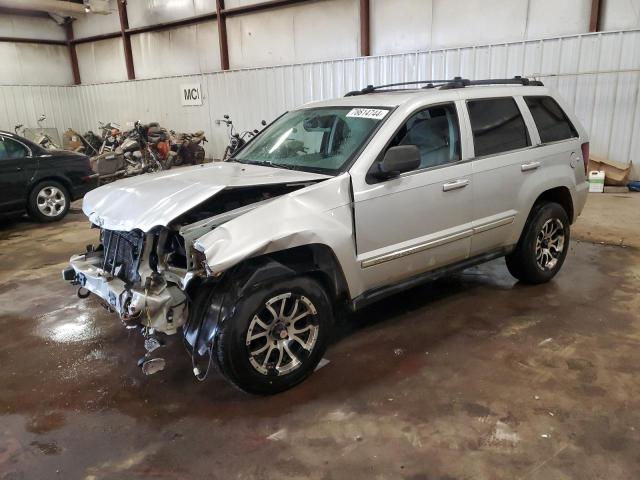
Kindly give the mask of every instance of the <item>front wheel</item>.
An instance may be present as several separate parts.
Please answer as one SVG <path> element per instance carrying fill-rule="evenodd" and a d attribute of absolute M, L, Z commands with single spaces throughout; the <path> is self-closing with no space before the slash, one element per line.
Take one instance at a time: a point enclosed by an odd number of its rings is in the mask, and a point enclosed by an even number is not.
<path fill-rule="evenodd" d="M 520 240 L 515 250 L 510 254 L 506 256 L 506 262 L 509 272 L 523 283 L 536 284 L 548 282 L 556 275 L 562 266 L 567 255 L 570 237 L 570 224 L 568 216 L 563 207 L 556 203 L 550 202 L 536 206 L 523 232 Z"/>
<path fill-rule="evenodd" d="M 220 370 L 230 382 L 246 392 L 265 395 L 278 393 L 297 385 L 312 373 L 325 352 L 332 323 L 332 311 L 330 299 L 321 284 L 309 277 L 296 277 L 274 282 L 267 286 L 258 288 L 238 299 L 231 310 L 232 314 L 220 326 L 218 339 L 215 344 L 215 355 Z"/>

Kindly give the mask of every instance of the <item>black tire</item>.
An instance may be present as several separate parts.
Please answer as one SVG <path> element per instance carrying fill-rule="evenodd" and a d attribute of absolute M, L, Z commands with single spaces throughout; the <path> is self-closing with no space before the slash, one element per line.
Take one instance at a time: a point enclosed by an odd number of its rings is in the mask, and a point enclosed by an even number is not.
<path fill-rule="evenodd" d="M 31 191 L 28 198 L 28 214 L 35 220 L 41 222 L 51 222 L 61 220 L 67 213 L 70 207 L 71 199 L 67 188 L 59 182 L 52 180 L 46 180 L 37 184 Z"/>
<path fill-rule="evenodd" d="M 259 287 L 235 300 L 228 311 L 232 312 L 219 327 L 219 332 L 215 344 L 214 356 L 220 370 L 231 383 L 243 391 L 254 394 L 266 395 L 275 394 L 291 388 L 301 382 L 313 372 L 326 349 L 333 320 L 331 303 L 327 294 L 321 284 L 309 277 L 302 276 L 275 281 L 266 286 Z M 272 323 L 267 324 L 273 331 L 247 345 L 250 326 L 259 332 L 252 331 L 251 335 L 257 337 L 262 336 L 264 328 L 256 326 L 254 319 L 256 315 L 266 324 L 269 316 L 265 315 L 266 303 L 279 296 L 290 294 L 283 313 L 290 313 L 292 319 L 297 316 L 293 307 L 295 303 L 311 313 L 294 323 L 295 327 L 286 327 L 284 335 L 291 335 L 288 328 L 297 329 L 309 328 L 308 333 L 300 333 L 300 339 L 310 346 L 314 331 L 315 339 L 309 351 L 305 350 L 293 337 L 280 337 L 276 332 L 278 320 L 272 316 Z M 252 356 L 250 351 L 258 352 L 263 347 L 262 340 L 266 341 L 266 347 L 269 352 L 269 360 L 264 360 L 267 354 Z M 297 364 L 281 345 L 285 345 L 299 359 Z M 272 309 L 277 310 L 281 304 L 274 301 Z M 309 301 L 314 309 L 309 309 L 303 298 Z M 263 360 L 267 362 L 267 366 L 260 365 Z M 265 368 L 264 372 L 258 371 L 258 367 Z M 280 364 L 282 371 L 276 370 Z M 301 327 L 307 324 L 312 327 Z"/>
<path fill-rule="evenodd" d="M 173 159 L 172 166 L 181 166 L 183 163 L 183 158 L 181 154 L 179 152 Z"/>
<path fill-rule="evenodd" d="M 526 224 L 515 250 L 506 257 L 506 264 L 510 273 L 521 282 L 529 284 L 538 284 L 547 282 L 555 276 L 562 266 L 568 252 L 570 237 L 570 223 L 567 213 L 559 203 L 548 202 L 535 205 Z M 557 231 L 557 235 L 546 235 L 552 231 Z M 561 248 L 559 242 L 562 235 Z"/>

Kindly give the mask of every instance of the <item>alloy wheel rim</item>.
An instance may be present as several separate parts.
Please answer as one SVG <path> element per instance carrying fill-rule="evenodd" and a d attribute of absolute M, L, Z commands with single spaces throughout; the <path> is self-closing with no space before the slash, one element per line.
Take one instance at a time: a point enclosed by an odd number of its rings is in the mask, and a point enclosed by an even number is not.
<path fill-rule="evenodd" d="M 48 217 L 57 217 L 63 212 L 66 206 L 66 199 L 63 192 L 58 188 L 54 186 L 48 186 L 43 188 L 39 191 L 36 199 L 38 210 L 44 215 Z"/>
<path fill-rule="evenodd" d="M 552 270 L 557 264 L 564 249 L 565 237 L 564 226 L 558 218 L 546 220 L 538 234 L 536 240 L 536 262 L 538 267 L 544 271 Z"/>
<path fill-rule="evenodd" d="M 268 299 L 260 310 L 253 316 L 246 334 L 246 343 L 249 360 L 254 369 L 264 375 L 283 375 L 294 371 L 301 367 L 312 351 L 317 341 L 319 329 L 317 322 L 317 310 L 311 301 L 303 295 L 287 292 Z"/>

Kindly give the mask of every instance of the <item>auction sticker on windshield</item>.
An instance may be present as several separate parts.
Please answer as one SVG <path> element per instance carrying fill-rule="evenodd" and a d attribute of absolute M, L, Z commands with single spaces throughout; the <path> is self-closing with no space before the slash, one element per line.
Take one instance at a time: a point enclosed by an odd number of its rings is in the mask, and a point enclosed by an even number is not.
<path fill-rule="evenodd" d="M 381 109 L 365 108 L 353 108 L 345 117 L 360 118 L 366 118 L 371 119 L 380 120 L 384 118 L 388 112 L 388 110 Z"/>

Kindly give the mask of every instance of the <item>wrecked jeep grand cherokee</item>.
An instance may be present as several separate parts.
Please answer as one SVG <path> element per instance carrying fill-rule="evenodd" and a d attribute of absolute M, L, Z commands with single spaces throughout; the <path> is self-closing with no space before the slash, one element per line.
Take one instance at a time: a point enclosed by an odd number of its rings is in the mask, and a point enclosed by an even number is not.
<path fill-rule="evenodd" d="M 512 80 L 430 82 L 423 88 L 394 90 L 369 87 L 336 100 L 308 104 L 281 116 L 228 161 L 133 177 L 100 187 L 86 195 L 82 209 L 100 232 L 99 243 L 72 257 L 63 278 L 79 286 L 79 296 L 96 295 L 127 324 L 141 328 L 147 353 L 140 363 L 145 374 L 164 368 L 160 347 L 171 334 L 182 338 L 192 358 L 194 375 L 201 380 L 214 365 L 234 384 L 245 391 L 268 395 L 291 387 L 312 373 L 325 351 L 335 313 L 345 306 L 355 310 L 387 295 L 451 271 L 505 255 L 508 270 L 523 283 L 547 282 L 559 271 L 567 253 L 571 225 L 585 205 L 588 140 L 582 127 L 553 92 L 536 82 L 516 77 Z"/>

